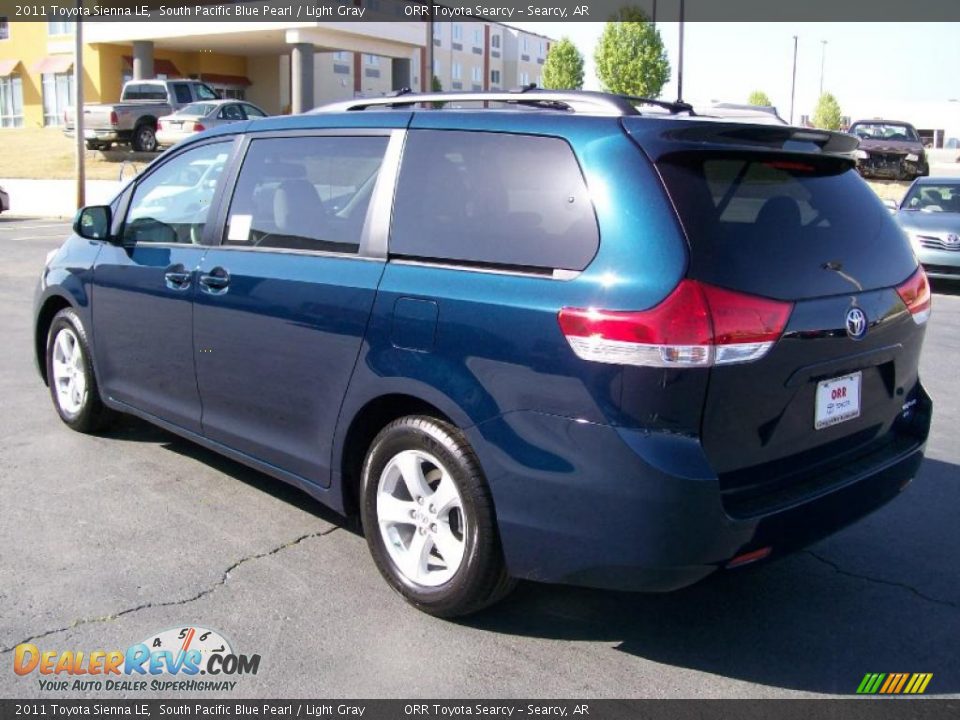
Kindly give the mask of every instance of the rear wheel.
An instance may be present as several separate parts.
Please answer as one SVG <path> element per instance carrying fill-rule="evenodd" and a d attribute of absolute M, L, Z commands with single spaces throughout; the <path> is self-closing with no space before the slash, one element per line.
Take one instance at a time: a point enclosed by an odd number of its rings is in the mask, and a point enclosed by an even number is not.
<path fill-rule="evenodd" d="M 158 148 L 154 126 L 144 123 L 137 126 L 134 130 L 132 140 L 132 149 L 139 152 L 155 152 Z"/>
<path fill-rule="evenodd" d="M 95 377 L 86 332 L 79 317 L 73 309 L 66 308 L 54 317 L 48 335 L 46 357 L 47 377 L 50 391 L 56 410 L 65 424 L 80 432 L 90 433 L 102 429 L 114 414 L 102 404 Z"/>
<path fill-rule="evenodd" d="M 408 416 L 391 423 L 375 438 L 364 464 L 361 506 L 363 526 L 371 554 L 386 581 L 415 607 L 436 616 L 451 617 L 473 613 L 499 600 L 511 590 L 514 583 L 506 573 L 490 495 L 476 457 L 463 435 L 452 425 L 430 417 Z"/>

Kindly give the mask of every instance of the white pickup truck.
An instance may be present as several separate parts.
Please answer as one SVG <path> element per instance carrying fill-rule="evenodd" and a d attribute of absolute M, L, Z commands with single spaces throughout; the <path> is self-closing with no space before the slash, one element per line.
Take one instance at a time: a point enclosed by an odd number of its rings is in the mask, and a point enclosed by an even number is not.
<path fill-rule="evenodd" d="M 87 148 L 93 150 L 107 149 L 112 145 L 130 145 L 135 151 L 152 152 L 158 150 L 156 136 L 157 118 L 171 114 L 192 102 L 217 99 L 216 93 L 206 84 L 197 80 L 178 79 L 174 80 L 131 80 L 124 85 L 119 104 L 84 104 L 84 134 Z M 73 136 L 75 124 L 73 108 L 68 108 L 65 114 L 65 134 Z"/>

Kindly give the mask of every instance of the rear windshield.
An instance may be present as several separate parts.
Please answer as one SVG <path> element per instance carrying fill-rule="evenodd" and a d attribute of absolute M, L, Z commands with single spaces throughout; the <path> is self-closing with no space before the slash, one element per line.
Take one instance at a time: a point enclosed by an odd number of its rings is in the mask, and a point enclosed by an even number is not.
<path fill-rule="evenodd" d="M 778 299 L 802 299 L 893 286 L 907 278 L 917 265 L 909 243 L 881 202 L 846 162 L 832 158 L 798 159 L 794 156 L 748 156 L 684 153 L 667 156 L 658 165 L 691 244 L 690 276 L 717 285 Z"/>
<path fill-rule="evenodd" d="M 177 114 L 185 115 L 207 116 L 216 106 L 210 103 L 192 103 L 183 107 Z"/>
<path fill-rule="evenodd" d="M 907 125 L 892 123 L 855 123 L 850 132 L 863 140 L 875 140 L 894 141 L 919 142 L 919 138 L 915 130 Z"/>

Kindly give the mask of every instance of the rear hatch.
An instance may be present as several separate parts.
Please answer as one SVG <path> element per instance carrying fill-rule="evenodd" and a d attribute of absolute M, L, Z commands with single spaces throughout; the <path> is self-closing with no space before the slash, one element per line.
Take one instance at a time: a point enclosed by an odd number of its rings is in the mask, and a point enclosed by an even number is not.
<path fill-rule="evenodd" d="M 787 152 L 771 147 L 722 147 L 684 142 L 675 152 L 664 142 L 654 159 L 691 245 L 688 278 L 706 285 L 783 303 L 789 311 L 780 338 L 759 358 L 714 365 L 710 371 L 701 430 L 702 444 L 720 479 L 726 510 L 733 516 L 748 517 L 774 511 L 829 490 L 867 470 L 881 466 L 916 448 L 926 438 L 929 405 L 918 382 L 918 362 L 929 304 L 922 304 L 930 291 L 908 242 L 878 198 L 855 173 L 851 159 L 822 152 Z"/>

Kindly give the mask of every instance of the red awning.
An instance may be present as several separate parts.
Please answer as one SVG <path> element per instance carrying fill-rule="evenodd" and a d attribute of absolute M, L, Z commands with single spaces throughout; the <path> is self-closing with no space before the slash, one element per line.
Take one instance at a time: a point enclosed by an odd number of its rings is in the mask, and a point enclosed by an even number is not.
<path fill-rule="evenodd" d="M 154 59 L 154 75 L 163 75 L 169 78 L 179 78 L 183 76 L 173 62 L 169 60 L 159 59 Z M 133 65 L 133 60 L 132 56 L 122 56 L 127 69 L 131 69 Z"/>
<path fill-rule="evenodd" d="M 211 73 L 201 73 L 200 79 L 209 83 L 219 85 L 231 86 L 250 87 L 252 84 L 248 77 L 236 75 Z"/>
<path fill-rule="evenodd" d="M 0 59 L 0 77 L 4 77 L 13 73 L 13 72 L 20 63 L 19 59 Z"/>
<path fill-rule="evenodd" d="M 73 65 L 73 55 L 52 55 L 43 58 L 33 65 L 33 71 L 42 74 L 57 74 L 69 72 Z"/>

